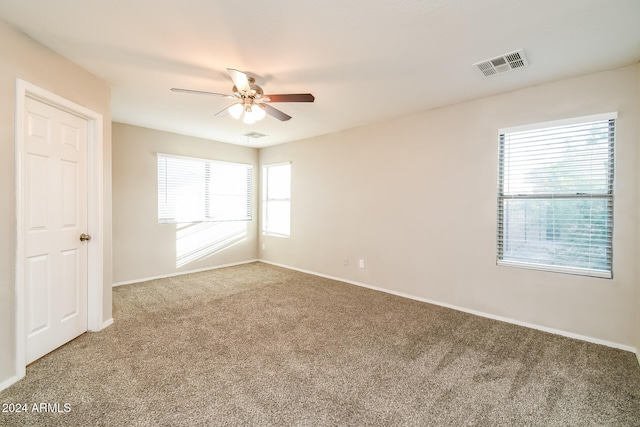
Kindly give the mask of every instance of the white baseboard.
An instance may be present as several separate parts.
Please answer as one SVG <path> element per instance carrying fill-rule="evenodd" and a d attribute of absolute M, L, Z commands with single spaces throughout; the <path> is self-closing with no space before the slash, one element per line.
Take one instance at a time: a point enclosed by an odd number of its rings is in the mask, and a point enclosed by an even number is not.
<path fill-rule="evenodd" d="M 367 284 L 303 269 L 298 268 L 261 259 L 260 262 L 277 266 L 313 275 L 354 285 L 386 293 L 418 301 L 444 307 L 478 316 L 534 329 L 562 336 L 605 346 L 615 348 L 634 353 L 640 362 L 640 355 L 635 347 L 625 345 L 556 329 L 495 315 L 441 302 L 379 287 L 373 286 Z"/>
<path fill-rule="evenodd" d="M 159 279 L 172 277 L 195 273 L 229 267 L 245 264 L 251 263 L 259 261 L 257 258 L 252 260 L 244 261 L 240 262 L 227 264 L 199 269 L 179 272 L 169 274 L 137 279 L 132 280 L 113 283 L 112 286 L 113 287 L 138 283 Z"/>
<path fill-rule="evenodd" d="M 114 323 L 114 319 L 112 318 L 110 318 L 102 323 L 100 331 L 110 326 Z"/>
<path fill-rule="evenodd" d="M 7 389 L 9 387 L 24 378 L 24 375 L 16 375 L 0 383 L 0 391 Z"/>
<path fill-rule="evenodd" d="M 98 323 L 99 327 L 96 329 L 88 329 L 88 332 L 97 333 L 95 332 L 100 332 L 106 328 L 114 323 L 114 319 L 112 318 L 108 319 L 108 320 Z"/>

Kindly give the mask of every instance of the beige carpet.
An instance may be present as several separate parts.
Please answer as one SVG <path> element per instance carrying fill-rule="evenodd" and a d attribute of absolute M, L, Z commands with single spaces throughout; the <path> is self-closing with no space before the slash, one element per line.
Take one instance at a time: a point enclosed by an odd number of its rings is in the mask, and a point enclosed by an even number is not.
<path fill-rule="evenodd" d="M 29 366 L 26 378 L 0 394 L 0 403 L 28 404 L 28 413 L 0 413 L 1 426 L 212 426 L 219 425 L 288 426 L 469 425 L 490 426 L 640 426 L 640 368 L 634 354 L 487 319 L 261 263 L 257 263 L 114 288 L 114 325 L 99 333 L 87 333 Z M 45 403 L 52 412 L 33 412 L 33 404 Z"/>

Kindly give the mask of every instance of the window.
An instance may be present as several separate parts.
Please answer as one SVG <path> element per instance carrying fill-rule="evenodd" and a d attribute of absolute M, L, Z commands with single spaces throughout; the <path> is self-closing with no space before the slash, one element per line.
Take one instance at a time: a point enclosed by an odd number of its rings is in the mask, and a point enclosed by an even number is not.
<path fill-rule="evenodd" d="M 189 222 L 250 220 L 252 216 L 251 191 L 252 183 L 252 166 L 246 164 L 222 162 L 205 159 L 176 156 L 158 153 L 158 222 L 163 223 L 182 223 Z"/>
<path fill-rule="evenodd" d="M 263 202 L 262 233 L 266 234 L 287 237 L 290 235 L 291 173 L 291 163 L 276 164 L 263 167 Z"/>
<path fill-rule="evenodd" d="M 533 126 L 501 130 L 499 136 L 498 218 L 497 264 L 508 265 L 608 278 L 612 278 L 612 249 L 615 113 Z"/>

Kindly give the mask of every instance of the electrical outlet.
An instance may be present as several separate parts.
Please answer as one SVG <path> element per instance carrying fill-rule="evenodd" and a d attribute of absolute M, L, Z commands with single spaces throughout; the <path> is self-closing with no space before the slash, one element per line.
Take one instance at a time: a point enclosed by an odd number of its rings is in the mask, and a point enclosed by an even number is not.
<path fill-rule="evenodd" d="M 359 259 L 359 268 L 365 268 L 365 260 L 363 259 Z"/>

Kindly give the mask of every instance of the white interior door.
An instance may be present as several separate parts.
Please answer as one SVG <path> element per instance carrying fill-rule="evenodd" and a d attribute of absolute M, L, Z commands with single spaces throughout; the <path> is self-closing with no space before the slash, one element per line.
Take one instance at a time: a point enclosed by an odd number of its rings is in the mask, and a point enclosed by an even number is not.
<path fill-rule="evenodd" d="M 80 241 L 80 235 L 87 232 L 87 162 L 88 124 L 87 120 L 31 98 L 26 98 L 24 124 L 24 196 L 25 206 L 24 215 L 25 257 L 24 262 L 25 296 L 26 362 L 31 362 L 87 331 L 87 274 L 88 240 Z"/>

